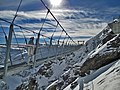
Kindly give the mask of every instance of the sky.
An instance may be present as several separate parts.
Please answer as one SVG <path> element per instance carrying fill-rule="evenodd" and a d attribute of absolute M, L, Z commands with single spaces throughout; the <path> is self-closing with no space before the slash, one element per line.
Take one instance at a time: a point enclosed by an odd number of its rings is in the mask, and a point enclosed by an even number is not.
<path fill-rule="evenodd" d="M 112 20 L 120 15 L 120 0 L 62 0 L 60 6 L 54 7 L 55 6 L 51 5 L 50 0 L 43 0 L 45 3 L 51 10 L 54 15 L 67 32 L 74 40 L 78 41 L 83 40 L 87 40 L 92 37 L 96 35 L 98 33 L 104 28 L 106 27 L 107 23 L 112 21 Z M 26 28 L 27 28 L 36 32 L 39 32 L 40 29 L 45 17 L 47 11 L 45 7 L 43 5 L 40 0 L 23 0 L 19 10 L 18 15 L 15 21 L 16 24 L 21 25 Z M 0 18 L 7 20 L 11 22 L 14 16 L 20 1 L 21 0 L 0 0 Z M 57 23 L 50 14 L 48 14 L 45 24 L 41 33 L 49 37 L 51 37 L 53 33 L 55 30 Z M 14 27 L 15 31 L 16 34 L 18 39 L 20 38 L 24 38 L 23 34 L 18 27 Z M 4 22 L 0 20 L 0 23 L 4 29 L 7 34 L 9 29 L 9 24 Z M 54 38 L 57 39 L 58 39 L 61 33 L 61 28 L 58 26 L 55 33 L 54 34 Z M 25 36 L 28 38 L 32 36 L 37 36 L 33 34 L 35 33 L 26 32 L 24 29 L 23 31 Z M 2 30 L 0 26 L 0 37 L 4 37 L 3 31 Z M 62 37 L 66 37 L 66 34 L 64 33 L 63 32 Z"/>

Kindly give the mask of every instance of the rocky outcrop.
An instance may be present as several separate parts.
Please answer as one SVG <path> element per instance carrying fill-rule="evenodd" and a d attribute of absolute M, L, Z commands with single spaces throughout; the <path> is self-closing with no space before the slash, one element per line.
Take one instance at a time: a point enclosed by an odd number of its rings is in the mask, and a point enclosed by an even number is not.
<path fill-rule="evenodd" d="M 106 30 L 103 30 L 103 35 L 105 35 L 105 36 L 102 40 L 102 44 L 104 44 L 115 36 L 115 33 L 114 35 L 113 31 L 108 32 L 107 28 Z"/>
<path fill-rule="evenodd" d="M 23 83 L 14 90 L 38 90 L 38 86 L 39 86 L 37 81 L 36 78 L 30 77 L 28 81 L 26 82 L 28 83 Z"/>
<path fill-rule="evenodd" d="M 90 71 L 91 70 L 95 70 L 110 63 L 120 58 L 120 53 L 115 52 L 111 52 L 106 54 L 105 54 L 101 56 L 98 54 L 94 57 L 92 58 L 88 58 L 88 59 L 83 65 L 80 69 L 80 75 L 84 76 L 86 72 L 88 75 Z"/>
<path fill-rule="evenodd" d="M 119 48 L 120 44 L 120 35 L 119 35 L 114 38 L 116 39 L 111 40 L 108 44 L 107 42 L 107 46 L 105 50 L 104 51 L 104 48 L 102 52 L 105 52 L 101 54 L 99 51 L 96 55 L 95 55 L 92 57 L 88 57 L 86 61 L 86 63 L 85 61 L 80 69 L 80 75 L 83 76 L 87 73 L 88 75 L 90 70 L 95 70 L 112 62 L 115 60 L 120 59 L 120 46 Z"/>

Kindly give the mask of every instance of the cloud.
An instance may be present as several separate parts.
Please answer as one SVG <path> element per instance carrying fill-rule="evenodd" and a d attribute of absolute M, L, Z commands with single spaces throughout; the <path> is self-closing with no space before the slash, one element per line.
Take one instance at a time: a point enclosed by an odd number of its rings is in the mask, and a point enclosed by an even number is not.
<path fill-rule="evenodd" d="M 61 9 L 55 10 L 57 9 L 52 9 L 52 11 L 55 16 L 61 24 L 71 37 L 72 37 L 76 40 L 83 40 L 83 36 L 85 40 L 89 38 L 84 37 L 87 36 L 91 37 L 95 35 L 99 32 L 105 27 L 107 22 L 105 22 L 105 20 L 95 14 L 98 14 L 98 12 L 94 10 L 93 11 L 89 10 L 85 10 L 81 9 L 80 10 L 68 9 Z M 21 25 L 21 26 L 33 31 L 38 32 L 39 32 L 40 29 L 44 20 L 45 16 L 47 11 L 45 10 L 38 10 L 34 11 L 20 11 L 18 12 L 18 16 L 15 21 L 16 24 Z M 47 35 L 45 36 L 51 37 L 53 32 L 55 29 L 55 27 L 57 24 L 53 18 L 49 13 L 47 19 L 43 28 L 42 34 Z M 10 21 L 12 21 L 13 17 L 14 17 L 15 11 L 2 10 L 1 12 L 0 10 L 0 18 L 2 18 L 6 19 Z M 55 32 L 54 37 L 55 38 L 60 36 L 62 30 L 58 25 L 57 30 L 57 32 Z M 24 30 L 23 30 L 27 38 L 31 37 L 29 36 L 34 36 L 33 32 L 29 33 Z M 20 36 L 22 36 L 22 33 L 20 32 L 16 32 L 16 33 L 20 39 Z M 7 24 L 2 22 L 3 26 L 5 27 L 9 27 L 9 25 L 5 25 Z M 19 31 L 19 28 L 15 27 L 18 28 L 14 31 Z M 66 36 L 64 32 L 62 37 Z"/>
<path fill-rule="evenodd" d="M 115 17 L 119 16 L 120 6 L 120 1 L 118 0 L 97 0 L 97 3 L 96 0 L 72 0 L 64 0 L 63 6 L 56 9 L 54 8 L 51 9 L 52 12 L 61 24 L 71 37 L 75 40 L 87 40 L 91 37 L 96 35 L 98 33 L 104 28 L 105 28 L 108 22 L 109 22 Z M 15 23 L 30 30 L 37 32 L 39 32 L 43 22 L 47 11 L 40 1 L 41 0 L 23 0 L 17 17 L 15 21 Z M 2 18 L 11 22 L 14 17 L 17 8 L 20 1 L 21 0 L 0 0 L 0 18 Z M 54 33 L 52 33 L 55 29 L 55 27 L 57 24 L 53 18 L 49 13 L 48 16 L 44 26 L 41 33 L 49 37 Z M 18 27 L 14 27 L 15 30 L 18 38 L 23 38 L 23 34 Z M 0 20 L 0 22 L 4 28 L 6 32 L 7 34 L 9 29 L 9 24 L 4 22 Z M 60 36 L 61 32 L 62 29 L 58 26 L 57 28 L 57 32 L 55 32 L 54 37 L 55 38 L 57 39 Z M 28 38 L 32 36 L 36 36 L 34 33 L 26 31 L 24 28 L 23 31 L 26 37 Z M 50 8 L 48 0 L 44 0 L 45 2 L 48 6 Z M 63 33 L 61 38 L 62 40 L 65 36 L 65 33 Z M 1 27 L 0 30 L 1 32 Z"/>
<path fill-rule="evenodd" d="M 22 0 L 21 7 L 20 5 L 19 11 L 26 11 L 39 10 L 44 10 L 45 8 L 41 2 L 40 0 Z M 0 10 L 17 10 L 18 6 L 20 2 L 20 0 L 3 0 L 1 1 L 0 2 Z M 50 5 L 48 1 L 49 0 L 44 0 L 45 3 L 49 6 Z"/>

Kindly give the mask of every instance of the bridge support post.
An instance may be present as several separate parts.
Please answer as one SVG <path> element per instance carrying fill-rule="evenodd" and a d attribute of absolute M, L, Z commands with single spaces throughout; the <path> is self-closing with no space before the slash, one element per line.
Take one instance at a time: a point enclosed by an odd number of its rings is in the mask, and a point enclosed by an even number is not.
<path fill-rule="evenodd" d="M 34 57 L 33 68 L 35 68 L 36 64 L 36 55 L 38 50 L 39 44 L 40 35 L 40 31 L 39 30 L 38 37 L 36 39 L 36 44 L 34 52 Z"/>
<path fill-rule="evenodd" d="M 4 77 L 8 76 L 7 75 L 8 65 L 8 60 L 11 58 L 9 56 L 11 44 L 12 38 L 13 26 L 13 24 L 11 24 L 9 29 L 9 33 L 8 38 L 6 45 L 7 46 L 6 51 L 5 59 L 4 64 Z"/>

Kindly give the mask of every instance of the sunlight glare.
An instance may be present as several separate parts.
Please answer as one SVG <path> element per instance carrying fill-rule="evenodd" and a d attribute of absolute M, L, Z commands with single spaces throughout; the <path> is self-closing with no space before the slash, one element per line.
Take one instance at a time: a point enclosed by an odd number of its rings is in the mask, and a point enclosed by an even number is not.
<path fill-rule="evenodd" d="M 60 6 L 60 5 L 62 1 L 63 0 L 50 0 L 50 2 L 53 7 L 57 7 Z"/>

